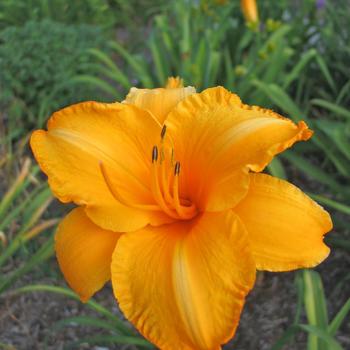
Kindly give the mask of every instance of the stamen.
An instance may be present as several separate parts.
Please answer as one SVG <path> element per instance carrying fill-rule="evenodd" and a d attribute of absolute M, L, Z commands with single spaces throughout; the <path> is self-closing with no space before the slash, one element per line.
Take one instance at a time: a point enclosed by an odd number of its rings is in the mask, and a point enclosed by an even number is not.
<path fill-rule="evenodd" d="M 180 166 L 180 162 L 176 162 L 174 170 L 173 192 L 173 201 L 176 211 L 181 218 L 185 219 L 189 219 L 195 216 L 196 212 L 196 208 L 193 203 L 191 206 L 187 207 L 182 206 L 180 201 L 179 194 L 179 182 Z"/>
<path fill-rule="evenodd" d="M 158 174 L 157 163 L 156 161 L 157 160 L 153 161 L 153 155 L 152 158 L 152 191 L 154 198 L 163 211 L 168 215 L 173 218 L 177 219 L 181 218 L 174 211 L 169 208 L 163 197 L 163 195 L 160 189 Z M 158 149 L 155 145 L 153 149 Z M 152 156 L 153 154 L 155 152 L 152 152 Z"/>
<path fill-rule="evenodd" d="M 141 204 L 137 204 L 131 203 L 127 201 L 123 198 L 122 197 L 112 183 L 105 167 L 102 161 L 99 161 L 99 164 L 100 170 L 107 187 L 114 198 L 119 202 L 127 206 L 143 210 L 157 211 L 161 211 L 161 209 L 158 205 L 146 204 L 145 205 Z"/>
<path fill-rule="evenodd" d="M 161 132 L 161 139 L 163 140 L 165 136 L 167 128 L 165 124 L 164 124 L 162 129 Z"/>
<path fill-rule="evenodd" d="M 157 161 L 158 159 L 158 150 L 157 146 L 154 146 L 152 150 L 152 163 Z"/>
<path fill-rule="evenodd" d="M 160 189 L 162 194 L 163 192 L 163 196 L 165 199 L 166 205 L 171 207 L 171 205 L 173 201 L 173 199 L 170 193 L 170 189 L 171 187 L 169 185 L 171 177 L 171 172 L 167 177 L 166 175 L 166 171 L 164 143 L 164 137 L 166 130 L 166 125 L 164 125 L 162 131 L 161 135 L 162 139 L 161 138 L 160 159 L 161 172 L 160 181 Z"/>
<path fill-rule="evenodd" d="M 180 171 L 180 162 L 176 162 L 174 170 L 174 175 L 179 175 Z"/>
<path fill-rule="evenodd" d="M 169 174 L 170 176 L 167 176 L 166 171 L 166 165 L 164 152 L 162 152 L 164 158 L 160 160 L 161 168 L 161 179 L 160 177 L 161 183 L 161 187 L 165 200 L 168 204 L 171 204 L 173 200 L 171 195 L 170 192 L 170 188 L 169 183 L 170 179 L 171 173 Z"/>

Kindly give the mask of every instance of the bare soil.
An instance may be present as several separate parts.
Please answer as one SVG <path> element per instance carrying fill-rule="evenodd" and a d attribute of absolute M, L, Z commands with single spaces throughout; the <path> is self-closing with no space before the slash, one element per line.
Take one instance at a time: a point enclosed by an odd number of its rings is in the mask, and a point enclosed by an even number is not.
<path fill-rule="evenodd" d="M 0 297 L 0 349 L 15 350 L 34 350 L 39 349 L 57 350 L 66 349 L 71 342 L 93 335 L 106 333 L 101 330 L 85 326 L 70 325 L 58 330 L 53 328 L 58 321 L 68 317 L 85 315 L 96 316 L 87 306 L 79 302 L 51 293 L 36 292 L 27 294 L 15 295 L 8 294 Z M 259 273 L 255 288 L 249 296 L 234 340 L 225 346 L 224 350 L 269 350 L 282 334 L 292 323 L 295 315 L 296 295 L 296 288 L 294 284 L 295 272 L 281 273 L 265 273 Z M 350 296 L 350 283 L 338 284 L 350 270 L 350 256 L 339 249 L 334 251 L 331 255 L 318 269 L 322 275 L 331 319 Z M 97 301 L 116 314 L 120 313 L 113 297 L 111 288 L 109 284 L 94 297 Z M 37 276 L 27 276 L 21 282 L 22 286 L 33 283 L 42 283 L 54 285 L 66 285 L 57 272 L 57 277 L 37 279 L 33 281 Z M 338 334 L 339 340 L 345 349 L 350 349 L 350 321 L 349 317 Z M 90 347 L 87 343 L 73 348 L 74 349 L 110 350 L 117 349 L 137 349 L 133 346 L 127 345 L 108 346 L 104 345 Z M 301 350 L 306 349 L 306 336 L 300 333 L 290 345 L 285 346 L 285 350 Z M 57 268 L 55 259 L 51 260 L 50 265 L 53 270 Z"/>

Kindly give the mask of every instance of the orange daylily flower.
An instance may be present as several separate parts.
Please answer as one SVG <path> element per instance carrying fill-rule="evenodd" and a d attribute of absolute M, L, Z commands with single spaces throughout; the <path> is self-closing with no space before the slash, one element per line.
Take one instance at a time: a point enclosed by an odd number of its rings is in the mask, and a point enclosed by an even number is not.
<path fill-rule="evenodd" d="M 182 87 L 180 81 L 171 80 L 167 88 L 149 90 L 132 88 L 125 101 L 111 104 L 88 102 L 71 106 L 53 114 L 48 123 L 48 131 L 38 130 L 31 136 L 31 147 L 39 164 L 48 177 L 49 184 L 55 196 L 63 202 L 73 202 L 80 205 L 64 218 L 56 234 L 56 252 L 60 267 L 69 285 L 85 302 L 111 278 L 115 296 L 124 314 L 144 336 L 161 349 L 218 349 L 234 335 L 246 297 L 254 284 L 256 270 L 285 271 L 317 265 L 329 255 L 329 249 L 323 242 L 323 235 L 333 228 L 329 214 L 294 185 L 261 172 L 274 156 L 298 141 L 310 139 L 312 133 L 304 122 L 295 123 L 269 110 L 243 104 L 238 96 L 221 87 L 209 88 L 198 94 L 192 87 Z"/>

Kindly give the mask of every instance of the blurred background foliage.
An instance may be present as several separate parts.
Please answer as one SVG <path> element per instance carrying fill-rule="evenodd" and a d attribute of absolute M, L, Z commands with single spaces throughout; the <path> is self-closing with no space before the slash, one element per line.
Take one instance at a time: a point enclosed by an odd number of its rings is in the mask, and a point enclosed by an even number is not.
<path fill-rule="evenodd" d="M 327 1 L 315 0 L 258 1 L 260 22 L 247 21 L 242 14 L 239 1 L 211 0 L 150 1 L 92 0 L 1 0 L 0 5 L 0 263 L 0 298 L 9 294 L 42 291 L 61 294 L 69 298 L 76 298 L 67 288 L 38 284 L 21 284 L 21 278 L 34 270 L 39 284 L 42 277 L 53 273 L 41 263 L 53 255 L 52 237 L 57 220 L 62 214 L 53 201 L 45 181 L 31 161 L 27 143 L 31 130 L 43 127 L 51 112 L 71 103 L 89 99 L 109 101 L 122 100 L 131 86 L 151 88 L 164 85 L 168 76 L 181 76 L 187 85 L 194 85 L 199 92 L 209 86 L 222 85 L 236 93 L 247 103 L 269 107 L 297 121 L 305 120 L 315 132 L 311 142 L 299 144 L 274 160 L 267 170 L 274 175 L 292 180 L 333 213 L 335 232 L 326 240 L 335 250 L 348 253 L 350 249 L 350 65 L 350 4 L 348 0 Z M 292 343 L 299 332 L 308 334 L 307 350 L 347 349 L 336 336 L 340 327 L 349 327 L 350 300 L 344 300 L 342 307 L 330 316 L 327 307 L 327 296 L 323 289 L 322 277 L 317 271 L 304 271 L 296 273 L 297 308 L 294 321 L 270 349 L 278 350 Z M 141 347 L 151 347 L 107 309 L 93 300 L 86 304 L 100 316 L 67 318 L 58 322 L 54 330 L 59 331 L 73 323 L 102 329 L 107 333 L 81 340 L 91 344 L 132 344 Z M 350 282 L 350 271 L 344 271 L 334 285 L 338 287 Z"/>

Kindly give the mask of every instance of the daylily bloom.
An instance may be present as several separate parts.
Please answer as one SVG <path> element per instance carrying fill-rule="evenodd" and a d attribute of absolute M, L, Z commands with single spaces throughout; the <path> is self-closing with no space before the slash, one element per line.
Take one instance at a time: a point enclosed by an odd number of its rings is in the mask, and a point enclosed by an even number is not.
<path fill-rule="evenodd" d="M 323 235 L 333 228 L 329 214 L 294 185 L 261 172 L 274 156 L 298 141 L 310 139 L 312 133 L 303 121 L 297 124 L 269 110 L 243 104 L 238 96 L 221 87 L 209 88 L 198 94 L 193 87 L 182 87 L 180 79 L 171 79 L 167 88 L 152 89 L 132 89 L 123 103 L 86 102 L 71 106 L 53 114 L 48 122 L 47 131 L 36 130 L 31 137 L 31 147 L 41 168 L 45 172 L 54 195 L 63 202 L 73 202 L 78 205 L 62 221 L 56 234 L 56 252 L 60 267 L 69 285 L 85 302 L 111 278 L 115 296 L 123 313 L 145 337 L 161 349 L 218 349 L 234 335 L 247 294 L 254 285 L 256 270 L 285 271 L 317 265 L 329 255 L 329 249 L 323 242 Z"/>

